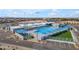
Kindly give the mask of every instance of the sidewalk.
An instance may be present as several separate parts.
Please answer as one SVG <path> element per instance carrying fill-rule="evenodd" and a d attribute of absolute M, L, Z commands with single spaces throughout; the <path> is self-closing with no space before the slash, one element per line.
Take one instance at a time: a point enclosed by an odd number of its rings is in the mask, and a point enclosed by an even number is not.
<path fill-rule="evenodd" d="M 70 30 L 71 33 L 73 38 L 73 41 L 78 43 L 78 40 L 76 35 L 73 30 Z"/>

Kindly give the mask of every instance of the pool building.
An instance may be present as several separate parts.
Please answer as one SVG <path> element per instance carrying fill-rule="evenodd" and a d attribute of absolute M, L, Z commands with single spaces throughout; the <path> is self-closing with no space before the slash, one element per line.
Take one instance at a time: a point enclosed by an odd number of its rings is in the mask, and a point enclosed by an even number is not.
<path fill-rule="evenodd" d="M 21 26 L 19 27 L 18 26 L 13 28 L 12 26 L 13 32 L 14 32 L 19 35 L 22 39 L 30 39 L 28 38 L 30 36 L 30 37 L 33 37 L 34 39 L 37 39 L 37 40 L 46 40 L 48 36 L 50 36 L 50 35 L 55 35 L 56 34 L 64 31 L 67 31 L 71 29 L 71 26 L 66 24 L 58 24 L 58 23 L 45 23 L 43 25 L 41 24 L 41 26 L 39 25 L 38 27 L 37 25 L 31 25 L 31 26 L 29 25 L 29 26 Z M 29 26 L 32 28 L 29 28 Z M 39 23 L 38 23 L 39 24 Z M 22 24 L 23 25 L 23 24 Z M 25 25 L 25 24 L 24 24 Z M 27 25 L 27 24 L 26 24 Z M 33 27 L 32 27 L 33 26 Z M 29 29 L 28 28 L 29 28 Z"/>

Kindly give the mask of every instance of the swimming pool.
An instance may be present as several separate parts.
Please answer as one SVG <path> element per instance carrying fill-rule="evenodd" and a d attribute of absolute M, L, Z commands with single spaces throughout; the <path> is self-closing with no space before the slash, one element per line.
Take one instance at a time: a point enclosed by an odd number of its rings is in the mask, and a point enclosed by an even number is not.
<path fill-rule="evenodd" d="M 62 26 L 58 28 L 56 28 L 52 26 L 42 26 L 34 29 L 36 30 L 32 33 L 38 34 L 42 36 L 45 36 L 57 34 L 57 33 L 65 31 L 71 28 L 71 26 L 67 25 L 63 26 L 62 28 Z M 23 36 L 27 36 L 28 35 L 28 31 L 30 31 L 24 28 L 17 28 L 19 29 L 14 29 L 15 32 L 22 35 Z M 30 32 L 30 34 L 31 34 L 31 33 Z M 39 35 L 39 37 L 40 37 L 40 36 Z"/>
<path fill-rule="evenodd" d="M 46 27 L 43 27 L 36 29 L 38 31 L 35 31 L 36 33 L 41 34 L 47 34 L 55 30 L 57 28 Z"/>
<path fill-rule="evenodd" d="M 65 25 L 65 26 L 57 28 L 53 27 L 41 27 L 36 29 L 35 33 L 40 34 L 51 34 L 49 33 L 55 34 L 59 32 L 61 32 L 67 30 L 71 28 L 69 25 Z"/>
<path fill-rule="evenodd" d="M 20 34 L 23 35 L 27 34 L 27 30 L 23 28 L 17 28 L 19 29 L 14 29 L 15 32 Z"/>

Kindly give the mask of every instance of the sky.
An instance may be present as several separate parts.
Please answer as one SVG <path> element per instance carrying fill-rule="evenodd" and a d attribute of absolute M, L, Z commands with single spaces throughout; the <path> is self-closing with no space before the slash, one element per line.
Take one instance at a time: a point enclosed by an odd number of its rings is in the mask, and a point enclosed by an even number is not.
<path fill-rule="evenodd" d="M 19 17 L 32 18 L 36 18 L 34 17 L 39 18 L 43 18 L 48 17 L 52 18 L 57 17 L 61 17 L 74 18 L 72 17 L 76 18 L 75 17 L 79 18 L 79 9 L 0 9 L 0 17 Z"/>

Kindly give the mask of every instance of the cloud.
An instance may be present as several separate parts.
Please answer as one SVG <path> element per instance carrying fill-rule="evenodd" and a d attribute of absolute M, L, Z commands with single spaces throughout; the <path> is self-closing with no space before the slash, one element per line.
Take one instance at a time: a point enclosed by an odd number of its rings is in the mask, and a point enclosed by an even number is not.
<path fill-rule="evenodd" d="M 58 17 L 58 10 L 56 9 L 55 9 L 51 10 L 51 11 L 48 15 L 48 17 Z"/>
<path fill-rule="evenodd" d="M 74 14 L 79 14 L 79 10 L 78 10 L 74 12 L 76 13 Z"/>
<path fill-rule="evenodd" d="M 62 8 L 61 10 L 57 9 L 2 9 L 4 10 L 0 10 L 0 16 L 11 17 L 79 17 L 79 10 L 75 10 L 71 9 L 72 10 L 66 9 L 63 10 Z"/>
<path fill-rule="evenodd" d="M 73 17 L 79 17 L 79 10 L 75 11 L 73 11 L 70 16 Z"/>
<path fill-rule="evenodd" d="M 6 12 L 7 15 L 5 16 L 12 17 L 24 17 L 24 13 L 23 10 L 7 10 L 7 14 Z"/>
<path fill-rule="evenodd" d="M 22 15 L 28 17 L 39 14 L 41 10 L 42 11 L 43 10 L 35 9 L 28 9 L 26 10 L 22 10 L 23 15 L 22 13 Z"/>

